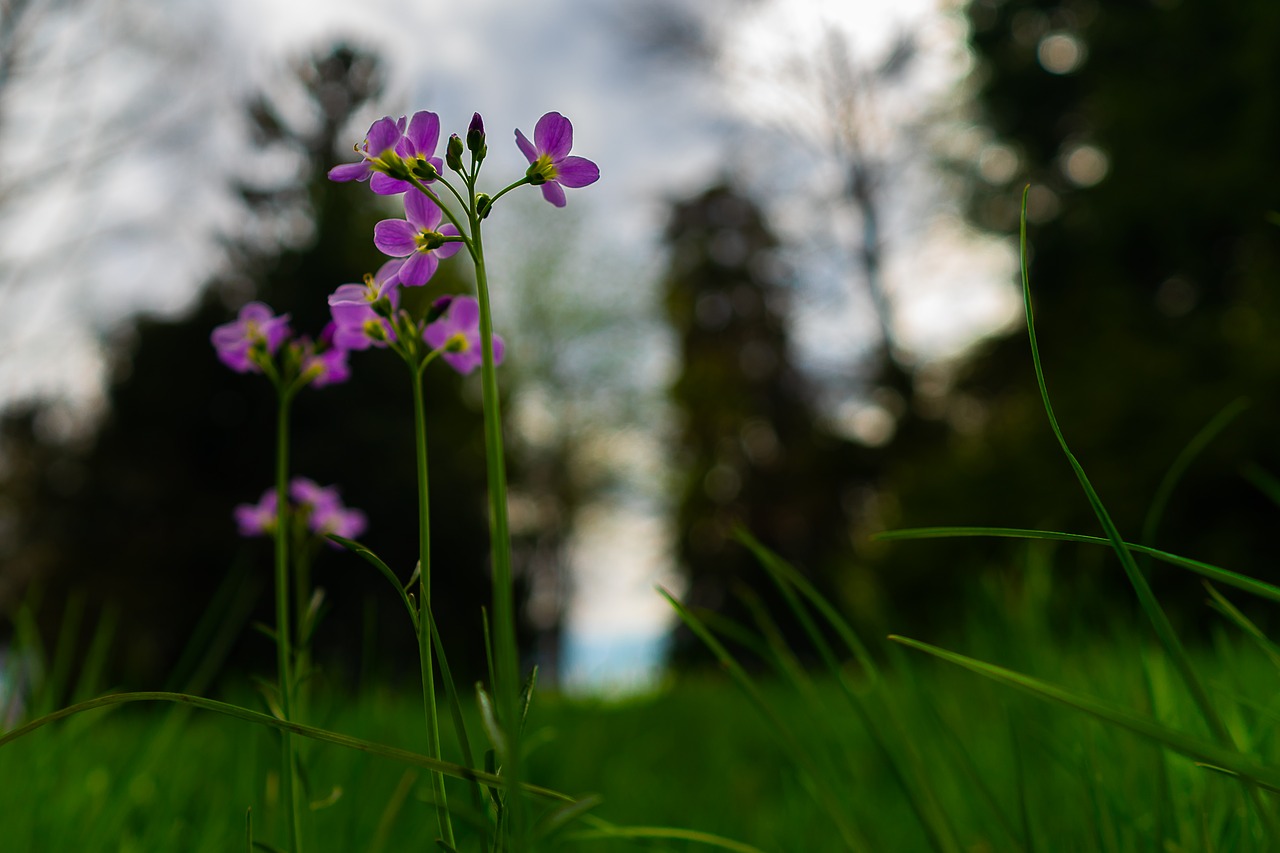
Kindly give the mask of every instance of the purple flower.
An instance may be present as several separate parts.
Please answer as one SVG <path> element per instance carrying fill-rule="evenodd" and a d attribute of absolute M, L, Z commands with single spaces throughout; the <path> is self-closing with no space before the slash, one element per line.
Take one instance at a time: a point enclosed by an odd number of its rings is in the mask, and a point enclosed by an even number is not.
<path fill-rule="evenodd" d="M 375 311 L 374 304 L 379 298 L 387 298 L 393 313 L 399 306 L 398 272 L 403 262 L 397 259 L 385 263 L 375 276 L 365 278 L 365 284 L 343 284 L 328 299 L 335 329 L 333 339 L 336 346 L 349 350 L 363 350 L 371 346 L 384 347 L 395 338 L 394 328 L 388 320 Z"/>
<path fill-rule="evenodd" d="M 479 305 L 473 297 L 445 297 L 437 301 L 437 307 L 444 303 L 444 310 L 437 320 L 429 324 L 422 334 L 426 343 L 434 349 L 443 350 L 442 355 L 446 362 L 461 374 L 468 374 L 483 363 L 482 344 L 479 326 Z M 493 337 L 493 351 L 495 365 L 501 363 L 504 352 L 504 343 L 496 333 Z"/>
<path fill-rule="evenodd" d="M 461 245 L 458 241 L 444 242 L 443 237 L 460 235 L 457 228 L 450 224 L 437 229 L 442 219 L 442 212 L 436 203 L 421 193 L 409 193 L 404 198 L 406 219 L 381 220 L 375 227 L 374 243 L 379 250 L 393 257 L 406 258 L 398 273 L 399 281 L 405 286 L 422 286 L 434 275 L 440 258 L 446 258 L 456 253 Z"/>
<path fill-rule="evenodd" d="M 235 507 L 233 513 L 240 535 L 247 537 L 266 535 L 274 531 L 277 521 L 277 491 L 273 488 L 264 492 L 258 504 L 240 504 Z"/>
<path fill-rule="evenodd" d="M 549 112 L 541 117 L 535 127 L 533 145 L 518 128 L 515 132 L 518 146 L 530 164 L 526 174 L 534 185 L 540 185 L 545 199 L 558 207 L 564 207 L 567 201 L 562 187 L 580 188 L 599 180 L 599 170 L 595 163 L 585 158 L 569 155 L 572 145 L 572 126 L 570 121 L 558 112 Z"/>
<path fill-rule="evenodd" d="M 293 510 L 303 513 L 309 530 L 321 536 L 331 533 L 346 538 L 356 538 L 367 528 L 367 519 L 363 512 L 345 507 L 342 503 L 336 486 L 322 487 L 308 478 L 296 477 L 289 483 L 289 499 Z M 247 537 L 273 534 L 278 523 L 277 496 L 274 488 L 265 491 L 258 504 L 240 504 L 233 510 L 240 534 Z"/>
<path fill-rule="evenodd" d="M 240 373 L 261 372 L 261 368 L 254 360 L 252 353 L 257 348 L 272 356 L 289 335 L 289 315 L 274 316 L 271 308 L 262 302 L 251 302 L 242 307 L 236 320 L 216 327 L 211 334 L 211 340 L 221 361 L 233 370 Z"/>
<path fill-rule="evenodd" d="M 290 482 L 290 497 L 307 516 L 308 529 L 319 535 L 332 534 L 352 539 L 358 537 L 367 527 L 367 519 L 363 512 L 343 506 L 336 486 L 322 487 L 308 478 L 296 477 Z"/>
<path fill-rule="evenodd" d="M 435 155 L 435 149 L 438 143 L 440 131 L 440 123 L 437 115 L 427 111 L 418 111 L 409 121 L 407 129 L 395 146 L 395 154 L 412 167 L 415 160 L 422 164 L 430 163 L 438 174 L 443 168 L 443 161 Z M 392 178 L 388 175 L 375 172 L 370 183 L 371 189 L 376 193 L 386 195 L 396 194 L 415 189 L 410 182 Z"/>
<path fill-rule="evenodd" d="M 363 142 L 356 147 L 357 153 L 361 154 L 362 159 L 354 163 L 344 164 L 332 168 L 328 173 L 329 179 L 338 182 L 343 182 L 355 180 L 362 181 L 368 179 L 379 165 L 384 168 L 398 161 L 396 148 L 404 133 L 406 120 L 403 116 L 398 120 L 393 120 L 389 115 L 373 122 Z"/>
<path fill-rule="evenodd" d="M 307 348 L 301 360 L 301 369 L 304 375 L 312 375 L 309 385 L 318 388 L 347 381 L 351 374 L 347 359 L 347 349 L 337 346 L 332 346 L 323 341 L 322 335 L 322 343 Z M 331 323 L 326 328 L 327 337 L 332 338 L 336 331 L 335 324 Z"/>

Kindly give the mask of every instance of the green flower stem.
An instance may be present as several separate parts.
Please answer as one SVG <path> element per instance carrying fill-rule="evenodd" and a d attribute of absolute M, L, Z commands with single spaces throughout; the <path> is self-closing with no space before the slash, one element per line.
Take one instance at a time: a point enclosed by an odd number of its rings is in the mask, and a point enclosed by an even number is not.
<path fill-rule="evenodd" d="M 506 478 L 501 415 L 493 349 L 493 329 L 480 219 L 476 211 L 476 193 L 472 183 L 468 208 L 471 228 L 471 252 L 475 268 L 482 344 L 482 380 L 484 427 L 490 512 L 489 519 L 493 573 L 493 602 L 496 679 L 494 690 L 507 747 L 502 773 L 505 783 L 509 833 L 513 850 L 522 849 L 523 805 L 519 795 L 521 766 L 518 651 L 516 645 Z"/>
<path fill-rule="evenodd" d="M 418 639 L 422 686 L 429 755 L 436 759 L 441 758 L 439 726 L 434 680 L 429 614 L 431 583 L 428 470 L 426 420 L 421 368 L 426 366 L 426 360 L 420 365 L 410 358 L 407 362 L 413 375 L 413 392 L 419 511 L 419 556 L 420 562 Z M 447 802 L 443 774 L 432 771 L 431 778 L 433 795 L 442 839 L 452 848 L 455 843 Z"/>
<path fill-rule="evenodd" d="M 527 176 L 505 187 L 497 193 L 490 197 L 490 206 L 504 195 L 514 189 L 531 183 L 531 179 Z"/>
<path fill-rule="evenodd" d="M 292 705 L 293 682 L 291 664 L 290 596 L 288 563 L 289 537 L 287 480 L 289 465 L 289 417 L 294 388 L 280 388 L 277 423 L 277 468 L 276 473 L 277 519 L 275 534 L 276 643 L 277 647 L 279 704 L 282 717 L 290 722 L 293 718 Z M 287 849 L 293 853 L 301 850 L 301 815 L 300 792 L 295 784 L 295 764 L 294 747 L 291 736 L 287 731 L 281 731 L 281 787 L 283 800 L 289 810 L 287 825 Z"/>

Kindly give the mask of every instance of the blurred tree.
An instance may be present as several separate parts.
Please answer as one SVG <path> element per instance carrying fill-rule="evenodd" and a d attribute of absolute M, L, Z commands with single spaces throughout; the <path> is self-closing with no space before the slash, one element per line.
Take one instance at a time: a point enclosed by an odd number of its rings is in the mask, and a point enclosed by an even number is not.
<path fill-rule="evenodd" d="M 265 378 L 233 374 L 215 359 L 208 333 L 247 300 L 258 298 L 291 315 L 296 332 L 317 335 L 328 318 L 327 295 L 343 282 L 356 281 L 380 261 L 371 239 L 374 222 L 395 213 L 395 203 L 373 196 L 364 185 L 334 185 L 324 173 L 350 150 L 351 124 L 381 92 L 382 74 L 374 55 L 340 45 L 297 63 L 291 76 L 248 103 L 249 128 L 259 151 L 239 189 L 244 203 L 243 229 L 227 239 L 228 269 L 214 280 L 193 314 L 177 321 L 142 320 L 118 350 L 106 420 L 82 447 L 55 445 L 39 430 L 40 416 L 31 412 L 5 420 L 3 443 L 11 464 L 2 487 L 14 516 L 5 571 L 35 577 L 48 591 L 83 587 L 94 601 L 114 601 L 124 612 L 116 675 L 123 683 L 150 683 L 173 666 L 193 625 L 231 567 L 240 566 L 248 581 L 269 591 L 270 542 L 238 541 L 230 513 L 235 503 L 255 501 L 273 480 L 274 393 Z M 370 515 L 367 543 L 407 580 L 416 560 L 415 474 L 408 370 L 389 352 L 353 353 L 351 383 L 301 393 L 295 402 L 292 471 L 324 484 L 339 483 L 346 502 Z M 489 599 L 479 394 L 465 392 L 474 377 L 460 378 L 442 364 L 427 374 L 436 616 L 460 679 L 482 672 L 480 609 Z M 329 613 L 317 639 L 317 657 L 348 670 L 414 660 L 412 632 L 381 577 L 355 556 L 322 548 L 312 578 L 328 591 Z M 439 293 L 463 289 L 455 264 L 446 264 L 429 286 L 408 295 L 420 310 Z M 268 654 L 267 641 L 250 633 L 241 644 L 241 663 Z M 261 620 L 271 623 L 268 593 L 257 603 Z"/>
<path fill-rule="evenodd" d="M 1280 203 L 1280 103 L 1274 96 L 1280 77 L 1280 6 L 1265 0 L 1222 6 L 1195 3 L 975 0 L 967 6 L 974 52 L 977 118 L 988 139 L 971 170 L 971 220 L 987 229 L 1016 234 L 1020 188 L 1028 181 L 1032 287 L 1049 390 L 1068 440 L 1127 537 L 1140 539 L 1158 483 L 1181 449 L 1208 420 L 1241 394 L 1253 404 L 1194 464 L 1153 536 L 1159 546 L 1274 579 L 1276 544 L 1268 534 L 1277 509 L 1239 473 L 1249 465 L 1280 473 L 1276 434 L 1280 413 L 1275 388 L 1280 349 L 1269 330 L 1280 320 L 1280 232 L 1266 218 Z M 892 447 L 879 500 L 885 525 L 990 524 L 1098 532 L 1098 526 L 1050 434 L 1038 399 L 1024 330 L 989 342 L 961 368 L 951 393 L 935 407 L 957 429 L 946 443 Z M 920 543 L 861 549 L 884 568 L 882 576 L 898 600 L 918 600 L 917 591 L 942 604 L 969 573 L 1008 560 L 1004 549 Z M 1055 577 L 1062 586 L 1124 583 L 1107 554 L 1072 550 L 1072 567 Z M 1157 592 L 1203 615 L 1199 583 L 1180 572 L 1155 571 Z M 1059 599 L 1065 617 L 1076 606 L 1067 595 Z"/>
<path fill-rule="evenodd" d="M 689 575 L 688 603 L 754 627 L 751 600 L 756 599 L 792 642 L 804 636 L 751 554 L 730 539 L 733 526 L 741 524 L 768 546 L 809 573 L 819 589 L 834 597 L 850 552 L 850 525 L 843 498 L 853 482 L 857 449 L 825 431 L 816 416 L 809 388 L 793 363 L 788 341 L 784 272 L 776 255 L 777 243 L 757 206 L 737 189 L 722 183 L 676 205 L 667 232 L 672 255 L 664 292 L 668 316 L 679 338 L 680 372 L 671 391 L 677 410 L 674 468 L 678 475 L 677 556 Z M 677 660 L 704 656 L 700 642 L 686 634 L 679 634 L 676 647 Z"/>

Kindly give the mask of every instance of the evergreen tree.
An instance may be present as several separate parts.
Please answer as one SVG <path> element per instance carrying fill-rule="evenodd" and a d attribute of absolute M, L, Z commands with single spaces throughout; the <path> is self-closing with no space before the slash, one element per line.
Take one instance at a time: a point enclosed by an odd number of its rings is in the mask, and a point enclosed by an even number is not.
<path fill-rule="evenodd" d="M 803 636 L 752 555 L 730 537 L 738 524 L 804 571 L 829 595 L 836 596 L 849 553 L 849 522 L 842 498 L 852 484 L 855 449 L 825 431 L 817 421 L 809 388 L 793 363 L 788 340 L 785 277 L 775 253 L 778 244 L 756 204 L 731 185 L 721 184 L 675 206 L 667 233 L 672 259 L 665 286 L 666 313 L 679 338 L 680 373 L 671 390 L 678 420 L 674 468 L 678 475 L 677 555 L 689 578 L 688 604 L 754 627 L 756 601 L 792 642 Z M 677 639 L 677 658 L 695 658 L 704 654 L 697 640 L 682 633 Z"/>

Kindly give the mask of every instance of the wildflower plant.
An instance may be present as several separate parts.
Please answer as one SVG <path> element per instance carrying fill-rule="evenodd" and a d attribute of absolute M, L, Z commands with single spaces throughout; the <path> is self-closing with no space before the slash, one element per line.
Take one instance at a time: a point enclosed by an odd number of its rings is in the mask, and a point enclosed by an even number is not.
<path fill-rule="evenodd" d="M 280 798 L 288 853 L 305 849 L 305 785 L 294 740 L 299 736 L 406 763 L 429 771 L 441 850 L 459 849 L 444 780 L 446 775 L 469 784 L 468 820 L 478 827 L 481 851 L 520 851 L 579 820 L 593 827 L 578 838 L 670 838 L 753 853 L 754 847 L 693 830 L 614 826 L 588 813 L 598 798 L 577 799 L 524 781 L 521 735 L 535 676 L 525 681 L 518 665 L 504 450 L 496 370 L 503 360 L 505 343 L 494 331 L 482 225 L 502 197 L 522 186 L 537 186 L 557 208 L 567 203 L 564 189 L 586 187 L 600 177 L 594 162 L 572 154 L 572 125 L 560 113 L 547 113 L 536 124 L 532 143 L 517 129 L 515 142 L 531 164 L 523 176 L 491 194 L 479 190 L 480 172 L 488 151 L 483 119 L 474 113 L 464 136 L 452 133 L 439 157 L 440 123 L 437 115 L 423 110 L 410 117 L 378 119 L 355 149 L 359 159 L 330 169 L 331 181 L 366 182 L 377 195 L 403 195 L 404 217 L 384 220 L 375 227 L 372 246 L 390 258 L 360 283 L 339 284 L 328 297 L 332 320 L 315 338 L 294 335 L 289 317 L 260 302 L 249 303 L 210 335 L 218 359 L 234 372 L 265 375 L 277 396 L 275 484 L 256 501 L 235 507 L 232 514 L 240 534 L 274 539 L 275 626 L 267 630 L 277 650 L 277 681 L 265 691 L 269 714 L 185 693 L 119 693 L 79 702 L 0 735 L 0 746 L 54 721 L 88 710 L 136 701 L 165 701 L 203 709 L 273 729 L 280 733 Z M 420 754 L 308 725 L 300 710 L 321 593 L 310 590 L 309 562 L 318 546 L 326 542 L 356 553 L 390 580 L 416 631 L 428 753 Z M 351 380 L 351 351 L 390 350 L 407 366 L 413 398 L 419 558 L 407 581 L 357 540 L 368 523 L 362 512 L 344 506 L 336 489 L 290 473 L 290 413 L 293 400 L 303 388 L 319 388 Z M 487 685 L 477 685 L 477 699 L 489 748 L 477 762 L 432 610 L 428 456 L 423 374 L 436 361 L 463 375 L 479 371 L 482 390 L 493 600 L 484 625 L 489 674 Z M 421 316 L 402 306 L 401 288 L 425 286 L 444 261 L 464 251 L 475 269 L 476 293 L 440 297 Z M 437 667 L 464 764 L 450 763 L 441 757 Z M 526 798 L 555 804 L 535 822 L 528 816 Z M 276 849 L 254 839 L 251 812 L 247 828 L 249 849 Z"/>

